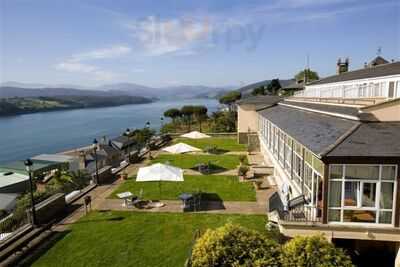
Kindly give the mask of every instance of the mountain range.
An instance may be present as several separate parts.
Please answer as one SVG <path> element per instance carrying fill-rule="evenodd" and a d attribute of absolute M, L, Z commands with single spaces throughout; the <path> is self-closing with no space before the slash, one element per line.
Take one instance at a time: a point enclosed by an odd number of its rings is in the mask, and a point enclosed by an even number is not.
<path fill-rule="evenodd" d="M 106 84 L 94 87 L 89 87 L 70 84 L 59 84 L 51 85 L 32 83 L 8 82 L 0 83 L 0 98 L 23 97 L 45 97 L 68 96 L 120 96 L 124 95 L 131 96 L 137 96 L 158 99 L 166 99 L 170 98 L 179 99 L 202 98 L 217 98 L 231 90 L 239 90 L 244 95 L 250 94 L 253 89 L 260 86 L 267 86 L 271 80 L 265 80 L 241 87 L 237 86 L 232 86 L 214 87 L 199 85 L 182 85 L 163 87 L 151 87 L 134 83 L 122 83 Z M 294 81 L 290 79 L 284 79 L 279 81 L 283 87 Z"/>
<path fill-rule="evenodd" d="M 123 83 L 107 84 L 95 87 L 85 87 L 74 85 L 52 85 L 25 83 L 12 82 L 7 82 L 3 83 L 0 83 L 0 98 L 21 97 L 38 97 L 42 96 L 46 97 L 63 96 L 115 96 L 119 95 L 138 96 L 152 98 L 176 98 L 180 99 L 197 98 L 214 98 L 222 93 L 235 88 L 235 86 L 217 87 L 213 87 L 198 85 L 186 85 L 163 87 L 151 87 L 133 83 Z"/>

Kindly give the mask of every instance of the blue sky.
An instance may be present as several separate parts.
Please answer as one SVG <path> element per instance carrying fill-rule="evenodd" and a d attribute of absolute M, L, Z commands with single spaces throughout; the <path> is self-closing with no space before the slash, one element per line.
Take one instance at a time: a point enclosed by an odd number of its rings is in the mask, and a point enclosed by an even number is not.
<path fill-rule="evenodd" d="M 305 66 L 308 53 L 310 58 L 310 66 L 323 76 L 334 74 L 337 57 L 350 57 L 350 68 L 358 68 L 375 56 L 378 47 L 382 47 L 382 55 L 388 59 L 400 59 L 400 2 L 396 0 L 271 0 L 257 1 L 223 0 L 182 1 L 176 0 L 145 1 L 133 0 L 103 0 L 0 0 L 0 81 L 12 81 L 53 84 L 77 84 L 90 86 L 118 82 L 131 82 L 152 86 L 166 86 L 182 84 L 197 84 L 217 86 L 245 84 L 271 78 L 290 78 Z"/>

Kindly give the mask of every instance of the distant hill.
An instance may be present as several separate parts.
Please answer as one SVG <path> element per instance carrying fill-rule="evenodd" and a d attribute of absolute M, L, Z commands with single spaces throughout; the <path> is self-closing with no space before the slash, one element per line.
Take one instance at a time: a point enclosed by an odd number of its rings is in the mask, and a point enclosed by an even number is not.
<path fill-rule="evenodd" d="M 52 97 L 22 97 L 6 98 L 0 99 L 0 116 L 8 116 L 29 113 L 53 111 L 59 110 L 76 109 L 88 108 L 105 107 L 117 106 L 133 104 L 141 104 L 150 103 L 154 100 L 145 97 L 127 96 L 54 96 Z"/>
<path fill-rule="evenodd" d="M 163 87 L 150 87 L 132 83 L 121 83 L 109 84 L 85 89 L 72 87 L 55 87 L 51 86 L 39 87 L 44 85 L 36 84 L 27 84 L 12 82 L 2 83 L 0 87 L 0 98 L 18 97 L 63 96 L 118 96 L 123 95 L 147 97 L 148 98 L 172 98 L 179 99 L 202 98 L 212 98 L 212 96 L 220 94 L 222 91 L 226 90 L 226 87 L 211 87 L 199 85 L 186 85 Z"/>
<path fill-rule="evenodd" d="M 265 80 L 258 82 L 247 85 L 242 87 L 238 89 L 242 94 L 247 95 L 245 94 L 250 94 L 253 89 L 262 86 L 266 86 L 272 81 L 270 80 Z M 292 79 L 281 79 L 279 80 L 282 87 L 284 87 L 294 82 L 294 80 Z"/>
<path fill-rule="evenodd" d="M 37 88 L 39 89 L 32 88 L 28 88 L 12 87 L 6 86 L 8 87 L 0 87 L 0 98 L 21 97 L 41 97 L 64 96 L 112 96 L 123 95 L 118 92 L 110 92 L 94 90 L 85 90 L 69 88 Z"/>

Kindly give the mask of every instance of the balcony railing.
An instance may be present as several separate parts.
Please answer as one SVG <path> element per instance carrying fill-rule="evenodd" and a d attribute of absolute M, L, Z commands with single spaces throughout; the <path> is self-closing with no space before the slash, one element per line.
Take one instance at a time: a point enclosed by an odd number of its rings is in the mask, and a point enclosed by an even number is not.
<path fill-rule="evenodd" d="M 301 205 L 286 212 L 284 212 L 282 220 L 284 221 L 295 222 L 314 222 L 314 223 L 318 222 L 318 223 L 322 222 L 321 212 L 318 208 Z"/>

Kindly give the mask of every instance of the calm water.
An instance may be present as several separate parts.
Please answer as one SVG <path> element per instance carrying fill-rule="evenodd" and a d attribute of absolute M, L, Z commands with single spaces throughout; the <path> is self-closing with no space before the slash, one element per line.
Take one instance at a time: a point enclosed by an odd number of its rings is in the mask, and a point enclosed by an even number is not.
<path fill-rule="evenodd" d="M 159 129 L 161 123 L 160 118 L 165 110 L 169 108 L 190 104 L 199 104 L 206 105 L 210 112 L 217 110 L 218 102 L 214 100 L 193 99 L 191 100 L 167 101 L 161 101 L 149 104 L 90 109 L 86 109 L 30 114 L 12 117 L 0 118 L 0 162 L 4 162 L 22 159 L 44 153 L 54 153 L 90 144 L 94 138 L 103 136 L 114 137 L 122 133 L 127 127 L 132 128 L 142 128 L 147 121 L 151 121 L 151 128 Z"/>

